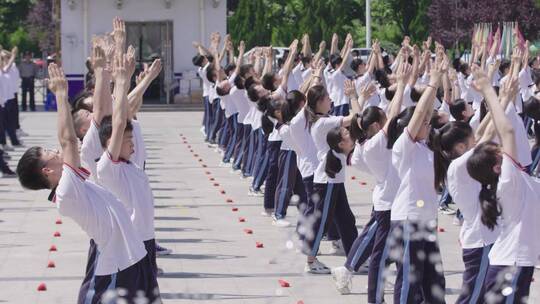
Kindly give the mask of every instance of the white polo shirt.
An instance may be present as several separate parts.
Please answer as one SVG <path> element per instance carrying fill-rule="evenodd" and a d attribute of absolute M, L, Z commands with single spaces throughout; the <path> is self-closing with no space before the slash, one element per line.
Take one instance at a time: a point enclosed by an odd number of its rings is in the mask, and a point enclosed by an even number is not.
<path fill-rule="evenodd" d="M 230 93 L 230 97 L 236 108 L 238 112 L 237 122 L 243 124 L 243 122 L 250 108 L 248 102 L 251 102 L 245 98 L 245 90 L 239 90 L 236 86 L 232 88 Z"/>
<path fill-rule="evenodd" d="M 392 152 L 392 163 L 395 167 L 401 182 L 391 209 L 391 220 L 409 220 L 422 222 L 426 222 L 437 219 L 438 202 L 436 193 L 434 187 L 433 153 L 424 142 L 417 142 L 412 139 L 407 128 L 406 128 L 394 144 Z"/>
<path fill-rule="evenodd" d="M 318 119 L 311 127 L 310 133 L 313 139 L 317 152 L 317 156 L 319 163 L 315 171 L 314 176 L 314 183 L 328 183 L 328 178 L 324 167 L 323 160 L 326 154 L 330 149 L 327 142 L 326 138 L 329 131 L 334 128 L 341 126 L 343 117 L 339 116 L 323 116 Z"/>
<path fill-rule="evenodd" d="M 290 72 L 289 77 L 287 83 L 287 87 L 289 91 L 294 90 L 298 90 L 299 86 L 299 85 L 296 78 L 298 74 L 299 70 L 298 65 Z M 278 72 L 278 76 L 279 74 L 282 78 L 285 70 L 281 69 Z M 296 70 L 296 74 L 295 76 L 295 72 Z"/>
<path fill-rule="evenodd" d="M 98 172 L 98 178 L 101 184 L 118 197 L 125 207 L 138 234 L 144 241 L 155 238 L 154 227 L 154 199 L 148 178 L 144 171 L 132 162 L 123 160 L 113 161 L 108 151 L 105 151 L 97 164 Z"/>
<path fill-rule="evenodd" d="M 344 90 L 345 82 L 348 79 L 345 74 L 341 71 L 335 71 L 327 81 L 332 83 L 331 87 L 332 89 L 330 92 L 330 98 L 335 106 L 340 106 L 349 103 L 349 99 L 345 94 L 345 88 Z"/>
<path fill-rule="evenodd" d="M 451 162 L 447 172 L 447 189 L 453 200 L 459 208 L 463 216 L 464 221 L 459 235 L 462 248 L 467 249 L 476 248 L 480 248 L 494 243 L 500 232 L 500 226 L 495 226 L 493 231 L 484 225 L 481 220 L 482 213 L 479 199 L 479 195 L 481 188 L 481 184 L 469 175 L 467 169 L 467 162 L 475 149 L 471 149 L 456 159 Z"/>
<path fill-rule="evenodd" d="M 199 67 L 198 69 L 198 73 L 201 79 L 202 79 L 203 93 L 203 97 L 209 97 L 210 95 L 210 90 L 212 83 L 208 80 L 207 75 L 207 71 L 210 65 L 209 61 L 204 67 Z M 212 102 L 212 100 L 209 101 Z"/>
<path fill-rule="evenodd" d="M 134 153 L 130 157 L 130 161 L 136 164 L 140 168 L 144 170 L 144 167 L 147 156 L 144 140 L 139 120 L 132 119 L 131 122 L 133 127 L 132 136 L 133 134 Z"/>
<path fill-rule="evenodd" d="M 296 151 L 297 155 L 297 165 L 302 177 L 304 178 L 312 176 L 319 163 L 317 156 L 317 149 L 309 130 L 306 126 L 305 109 L 299 111 L 291 121 L 289 125 L 292 139 L 298 148 Z"/>
<path fill-rule="evenodd" d="M 11 78 L 9 74 L 2 71 L 0 71 L 0 89 L 2 98 L 1 105 L 4 106 L 5 102 L 13 98 L 14 97 L 11 91 Z"/>
<path fill-rule="evenodd" d="M 363 155 L 363 160 L 369 172 L 375 177 L 376 181 L 372 196 L 372 201 L 375 211 L 385 211 L 390 210 L 401 181 L 397 175 L 395 170 L 392 165 L 392 150 L 387 149 L 388 138 L 382 129 L 380 131 L 362 145 Z"/>
<path fill-rule="evenodd" d="M 538 265 L 540 253 L 540 240 L 537 235 L 540 230 L 540 182 L 527 174 L 521 168 L 512 158 L 504 153 L 502 164 L 497 190 L 497 195 L 502 208 L 502 215 L 498 222 L 501 228 L 501 232 L 494 244 L 489 254 L 490 265 L 507 266 L 533 266 Z"/>
<path fill-rule="evenodd" d="M 125 269 L 133 265 L 143 258 L 147 253 L 142 240 L 136 232 L 122 203 L 109 191 L 87 180 L 89 172 L 83 169 L 75 169 L 64 163 L 62 174 L 53 199 L 56 203 L 58 209 L 61 214 L 74 220 L 95 242 L 99 250 L 99 256 L 95 271 L 95 275 L 109 275 Z"/>
<path fill-rule="evenodd" d="M 507 108 L 505 112 L 511 123 L 515 133 L 517 152 L 518 156 L 518 160 L 521 165 L 526 166 L 531 165 L 532 161 L 530 150 L 530 146 L 526 130 L 522 119 L 517 112 L 515 107 L 513 103 L 510 103 Z"/>
<path fill-rule="evenodd" d="M 233 73 L 230 78 L 229 76 L 228 82 L 231 87 L 231 89 L 228 94 L 225 95 L 220 97 L 221 99 L 220 103 L 223 104 L 225 111 L 225 117 L 228 118 L 237 113 L 238 113 L 235 102 L 233 100 L 231 94 L 232 90 L 234 87 L 234 79 L 236 78 L 236 74 Z"/>
<path fill-rule="evenodd" d="M 95 183 L 99 184 L 97 177 L 97 162 L 103 153 L 103 149 L 101 145 L 99 133 L 99 127 L 93 118 L 92 119 L 88 130 L 83 138 L 80 151 L 80 156 L 83 167 L 88 169 L 91 173 L 90 178 Z"/>

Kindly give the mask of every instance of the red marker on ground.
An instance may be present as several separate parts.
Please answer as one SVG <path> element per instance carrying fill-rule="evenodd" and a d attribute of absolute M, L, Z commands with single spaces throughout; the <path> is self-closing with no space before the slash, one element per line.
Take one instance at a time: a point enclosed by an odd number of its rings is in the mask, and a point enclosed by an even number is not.
<path fill-rule="evenodd" d="M 355 180 L 357 178 L 355 176 L 351 176 L 351 180 Z"/>
<path fill-rule="evenodd" d="M 278 281 L 281 287 L 287 288 L 285 287 L 290 287 L 290 284 L 286 281 L 282 279 L 279 279 Z"/>
<path fill-rule="evenodd" d="M 221 194 L 226 194 L 226 191 L 222 189 L 220 191 Z"/>
<path fill-rule="evenodd" d="M 233 203 L 233 200 L 229 198 L 225 201 L 228 203 Z"/>
<path fill-rule="evenodd" d="M 256 242 L 256 248 L 264 248 L 263 243 L 261 242 Z"/>
<path fill-rule="evenodd" d="M 239 222 L 245 222 L 246 221 L 245 218 L 241 217 L 237 220 L 239 220 Z"/>
<path fill-rule="evenodd" d="M 46 285 L 45 283 L 40 283 L 37 288 L 38 291 L 45 291 L 47 290 Z"/>
<path fill-rule="evenodd" d="M 233 208 L 232 209 L 233 212 L 237 212 L 238 210 L 239 209 L 235 207 Z"/>
<path fill-rule="evenodd" d="M 60 237 L 61 236 L 60 232 L 56 231 L 53 235 L 55 237 Z"/>
<path fill-rule="evenodd" d="M 439 227 L 438 230 L 440 232 L 445 232 L 445 229 L 441 227 Z"/>
<path fill-rule="evenodd" d="M 57 219 L 55 223 L 58 225 L 62 224 L 62 220 L 61 219 Z"/>
<path fill-rule="evenodd" d="M 253 230 L 251 229 L 246 228 L 245 230 L 244 228 L 244 232 L 247 234 L 253 234 Z"/>
<path fill-rule="evenodd" d="M 57 247 L 55 245 L 51 245 L 49 249 L 50 252 L 57 251 Z"/>
<path fill-rule="evenodd" d="M 49 261 L 47 267 L 50 268 L 55 268 L 55 263 L 53 261 Z"/>

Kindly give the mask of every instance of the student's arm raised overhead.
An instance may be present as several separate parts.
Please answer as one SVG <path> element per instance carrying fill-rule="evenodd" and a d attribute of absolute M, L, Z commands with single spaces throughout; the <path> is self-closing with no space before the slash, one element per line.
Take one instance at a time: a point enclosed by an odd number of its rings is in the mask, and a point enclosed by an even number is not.
<path fill-rule="evenodd" d="M 305 33 L 302 39 L 302 54 L 304 58 L 310 57 L 312 56 L 312 52 L 310 42 L 309 35 L 306 33 Z"/>
<path fill-rule="evenodd" d="M 157 59 L 147 68 L 145 67 L 144 71 L 140 73 L 142 77 L 138 77 L 138 81 L 136 87 L 129 93 L 128 97 L 129 109 L 128 118 L 133 119 L 139 111 L 143 101 L 143 96 L 146 91 L 154 79 L 160 74 L 162 67 L 161 63 L 161 59 Z"/>
<path fill-rule="evenodd" d="M 92 62 L 95 78 L 95 85 L 93 99 L 93 120 L 99 125 L 104 117 L 112 114 L 112 100 L 110 92 L 110 76 L 108 71 L 106 71 L 106 61 L 105 52 L 99 45 L 94 45 L 92 52 Z"/>
<path fill-rule="evenodd" d="M 228 62 L 230 63 L 234 63 L 235 61 L 234 52 L 234 48 L 232 40 L 229 40 L 227 44 L 226 45 L 228 56 Z"/>
<path fill-rule="evenodd" d="M 342 50 L 342 63 L 337 69 L 337 71 L 342 71 L 344 67 L 345 67 L 351 52 L 353 46 L 353 42 L 352 35 L 348 34 L 346 40 L 345 44 Z"/>
<path fill-rule="evenodd" d="M 240 72 L 240 68 L 243 63 L 243 59 L 245 51 L 245 44 L 243 40 L 241 40 L 238 48 L 239 54 L 236 63 L 236 65 L 235 70 L 233 74 L 238 76 Z"/>
<path fill-rule="evenodd" d="M 273 69 L 273 50 L 272 46 L 267 47 L 263 48 L 263 53 L 265 62 L 262 74 L 263 75 L 271 73 Z"/>
<path fill-rule="evenodd" d="M 420 56 L 420 52 L 419 48 L 415 45 L 414 44 L 412 53 L 413 59 L 411 77 L 410 75 L 408 84 L 412 89 L 415 85 L 419 76 L 418 70 L 419 72 Z M 402 64 L 404 63 L 403 61 Z"/>
<path fill-rule="evenodd" d="M 253 54 L 254 60 L 254 69 L 256 78 L 260 78 L 262 76 L 261 74 L 262 70 L 262 66 L 261 62 L 262 52 L 260 47 L 256 47 L 254 50 Z"/>
<path fill-rule="evenodd" d="M 224 39 L 224 42 L 223 47 L 220 53 L 219 52 L 218 60 L 218 64 L 221 64 L 222 61 L 225 56 L 227 50 L 227 46 L 228 44 L 231 40 L 230 34 L 227 34 Z"/>
<path fill-rule="evenodd" d="M 326 47 L 326 43 L 324 40 L 320 42 L 318 51 L 317 52 L 313 58 L 312 62 L 315 63 L 317 63 L 321 57 L 323 52 L 324 52 Z"/>
<path fill-rule="evenodd" d="M 289 50 L 289 54 L 283 68 L 283 73 L 282 77 L 281 84 L 280 84 L 284 91 L 287 92 L 287 85 L 290 74 L 293 68 L 294 60 L 296 57 L 298 49 L 298 40 L 295 39 L 291 44 Z"/>
<path fill-rule="evenodd" d="M 115 17 L 113 20 L 113 32 L 112 32 L 114 40 L 115 48 L 115 54 L 123 54 L 125 50 L 126 46 L 126 35 L 125 22 L 121 19 L 119 17 Z"/>
<path fill-rule="evenodd" d="M 332 36 L 330 51 L 330 55 L 337 53 L 339 53 L 338 45 L 339 39 L 338 35 L 335 32 Z"/>
<path fill-rule="evenodd" d="M 10 53 L 10 57 L 8 61 L 3 67 L 3 71 L 6 72 L 9 70 L 14 63 L 18 52 L 18 47 L 14 46 Z"/>
<path fill-rule="evenodd" d="M 407 127 L 410 135 L 413 139 L 417 137 L 422 125 L 428 121 L 431 114 L 432 114 L 434 101 L 437 90 L 440 84 L 440 81 L 443 73 L 447 71 L 448 67 L 448 59 L 444 54 L 444 50 L 439 50 L 437 54 L 436 62 L 430 73 L 430 81 L 420 99 L 416 107 L 413 115 Z"/>
<path fill-rule="evenodd" d="M 490 110 L 495 128 L 502 144 L 502 150 L 512 158 L 517 159 L 517 151 L 515 137 L 515 133 L 510 121 L 505 114 L 505 112 L 500 103 L 488 77 L 480 68 L 474 68 L 473 73 L 476 85 L 481 91 L 484 96 Z M 516 80 L 509 79 L 509 81 L 514 81 Z"/>
<path fill-rule="evenodd" d="M 54 63 L 51 63 L 48 68 L 49 78 L 49 89 L 55 94 L 57 103 L 58 131 L 57 135 L 62 150 L 64 162 L 74 168 L 80 168 L 80 158 L 78 146 L 78 140 L 75 131 L 72 119 L 70 106 L 68 100 L 68 89 L 67 82 L 63 70 Z"/>
<path fill-rule="evenodd" d="M 113 66 L 115 78 L 115 82 L 114 95 L 115 99 L 112 118 L 112 132 L 109 145 L 108 145 L 107 149 L 113 161 L 118 161 L 120 155 L 123 137 L 128 117 L 128 111 L 126 82 L 128 81 L 126 66 L 127 62 L 126 55 L 122 54 L 117 54 L 115 57 Z"/>
<path fill-rule="evenodd" d="M 383 128 L 384 134 L 388 134 L 388 130 L 389 126 L 391 120 L 398 115 L 401 111 L 401 109 L 403 98 L 404 89 L 410 75 L 412 68 L 408 63 L 402 63 L 399 68 L 396 72 L 396 76 L 397 86 L 396 91 L 390 105 L 390 109 L 389 109 L 386 122 Z"/>

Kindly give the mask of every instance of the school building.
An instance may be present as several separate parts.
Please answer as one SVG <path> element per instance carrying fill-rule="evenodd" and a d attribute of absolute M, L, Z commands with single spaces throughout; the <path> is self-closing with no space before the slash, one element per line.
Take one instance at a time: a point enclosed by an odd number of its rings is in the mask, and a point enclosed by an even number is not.
<path fill-rule="evenodd" d="M 102 35 L 112 31 L 112 19 L 116 16 L 126 20 L 127 44 L 135 47 L 138 68 L 158 57 L 162 59 L 163 71 L 148 90 L 143 102 L 155 104 L 171 104 L 179 101 L 181 96 L 190 97 L 192 90 L 200 89 L 200 81 L 197 77 L 195 68 L 190 61 L 196 51 L 192 46 L 192 41 L 202 41 L 204 45 L 208 45 L 211 32 L 220 32 L 223 36 L 226 32 L 226 0 L 60 0 L 60 19 L 61 56 L 64 69 L 69 81 L 70 95 L 75 94 L 84 87 L 85 61 L 91 54 L 91 43 L 93 35 Z"/>

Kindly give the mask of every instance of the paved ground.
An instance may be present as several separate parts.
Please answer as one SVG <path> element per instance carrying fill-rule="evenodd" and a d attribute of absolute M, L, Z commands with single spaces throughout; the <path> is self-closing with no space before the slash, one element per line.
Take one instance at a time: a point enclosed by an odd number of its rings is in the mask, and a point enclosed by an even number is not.
<path fill-rule="evenodd" d="M 201 112 L 178 113 L 144 113 L 140 115 L 149 155 L 147 169 L 156 199 L 155 225 L 158 242 L 174 250 L 172 255 L 157 260 L 166 273 L 158 279 L 164 303 L 300 303 L 366 303 L 367 275 L 355 275 L 352 295 L 342 296 L 337 293 L 329 276 L 303 275 L 304 258 L 296 249 L 294 228 L 277 228 L 271 225 L 271 220 L 259 215 L 262 208 L 262 198 L 247 197 L 248 180 L 242 180 L 228 168 L 219 167 L 219 156 L 203 142 L 199 128 Z M 60 217 L 54 206 L 46 200 L 47 192 L 24 192 L 15 180 L 0 179 L 0 302 L 13 303 L 74 303 L 82 277 L 86 256 L 88 237 L 69 219 Z M 460 247 L 457 239 L 458 227 L 452 225 L 450 216 L 440 216 L 440 226 L 446 231 L 439 234 L 447 285 L 446 298 L 449 303 L 454 302 L 460 290 L 462 265 Z M 55 135 L 55 116 L 52 112 L 23 114 L 23 127 L 31 135 L 25 138 L 26 145 L 57 146 Z M 359 228 L 366 222 L 370 209 L 370 196 L 373 180 L 353 170 L 349 170 L 347 191 Z M 345 257 L 324 255 L 330 245 L 323 242 L 321 260 L 330 266 L 340 266 Z M 540 277 L 536 274 L 536 281 L 532 285 L 532 303 L 540 302 L 539 287 Z M 10 165 L 14 168 L 23 150 L 16 150 Z M 47 291 L 38 293 L 37 288 L 40 283 L 46 283 Z M 280 278 L 290 283 L 290 288 L 280 288 Z M 291 206 L 289 219 L 295 219 L 298 212 Z M 56 268 L 47 268 L 48 261 L 54 261 Z M 54 244 L 58 249 L 55 253 L 48 250 Z M 393 286 L 388 282 L 386 290 L 390 293 Z M 263 248 L 256 248 L 256 242 L 263 242 Z M 254 232 L 248 235 L 243 229 L 250 229 Z M 57 231 L 61 233 L 60 237 L 52 236 Z M 244 217 L 246 222 L 239 222 L 239 217 Z M 61 219 L 63 224 L 56 224 L 57 219 Z M 391 303 L 391 295 L 385 298 Z"/>

